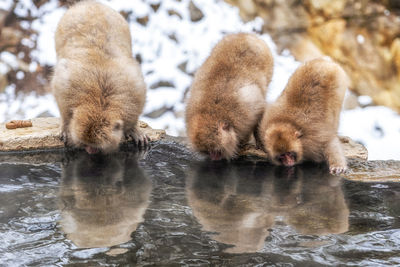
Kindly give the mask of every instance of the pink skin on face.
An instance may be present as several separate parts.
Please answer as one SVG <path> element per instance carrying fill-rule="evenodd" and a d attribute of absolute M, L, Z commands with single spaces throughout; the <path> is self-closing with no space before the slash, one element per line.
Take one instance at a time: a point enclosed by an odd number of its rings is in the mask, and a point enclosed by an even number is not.
<path fill-rule="evenodd" d="M 288 167 L 293 166 L 296 164 L 296 155 L 294 153 L 290 152 L 285 152 L 287 153 L 282 154 L 279 156 L 279 160 L 283 165 Z"/>
<path fill-rule="evenodd" d="M 222 159 L 222 155 L 221 152 L 215 151 L 211 151 L 210 150 L 209 155 L 212 160 L 220 160 Z"/>
<path fill-rule="evenodd" d="M 88 154 L 95 154 L 100 152 L 100 151 L 99 149 L 88 146 L 85 146 L 85 149 Z"/>

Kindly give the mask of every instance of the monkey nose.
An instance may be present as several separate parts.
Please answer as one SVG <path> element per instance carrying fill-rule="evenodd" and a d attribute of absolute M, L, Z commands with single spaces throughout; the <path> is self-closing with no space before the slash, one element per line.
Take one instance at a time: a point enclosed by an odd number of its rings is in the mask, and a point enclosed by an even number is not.
<path fill-rule="evenodd" d="M 222 153 L 218 151 L 210 151 L 209 153 L 211 160 L 221 160 L 222 158 Z"/>
<path fill-rule="evenodd" d="M 99 153 L 100 150 L 96 148 L 88 146 L 85 146 L 85 150 L 86 150 L 88 154 L 95 154 Z"/>
<path fill-rule="evenodd" d="M 290 166 L 294 166 L 296 164 L 296 160 L 297 156 L 295 152 L 288 152 L 284 153 L 279 156 L 278 157 L 279 163 L 280 161 L 282 165 L 290 167 Z"/>

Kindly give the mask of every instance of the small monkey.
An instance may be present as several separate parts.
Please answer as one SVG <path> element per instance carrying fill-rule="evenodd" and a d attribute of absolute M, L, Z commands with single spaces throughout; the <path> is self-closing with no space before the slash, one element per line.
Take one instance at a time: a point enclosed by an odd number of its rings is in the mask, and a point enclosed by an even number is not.
<path fill-rule="evenodd" d="M 107 6 L 91 1 L 83 1 L 72 6 L 61 19 L 56 30 L 55 39 L 57 58 L 57 62 L 51 84 L 61 115 L 62 123 L 62 138 L 67 145 L 85 148 L 89 154 L 100 152 L 107 153 L 117 150 L 123 138 L 131 137 L 137 144 L 145 145 L 148 141 L 147 137 L 137 128 L 138 118 L 144 107 L 146 92 L 146 88 L 139 64 L 135 60 L 132 55 L 129 25 L 121 15 Z"/>
<path fill-rule="evenodd" d="M 333 62 L 321 59 L 314 59 L 299 67 L 289 80 L 285 89 L 277 101 L 267 108 L 262 120 L 259 131 L 261 140 L 272 162 L 277 165 L 292 166 L 306 160 L 318 162 L 327 161 L 331 173 L 340 173 L 345 171 L 347 166 L 337 134 L 340 113 L 345 92 L 349 83 L 349 79 L 341 67 Z"/>
<path fill-rule="evenodd" d="M 141 153 L 123 152 L 113 155 L 101 155 L 94 157 L 83 152 L 78 153 L 69 154 L 63 159 L 59 197 L 60 218 L 59 223 L 64 233 L 78 248 L 109 247 L 121 244 L 131 240 L 131 235 L 144 219 L 143 216 L 148 206 L 152 188 L 152 182 L 138 163 Z"/>
<path fill-rule="evenodd" d="M 212 160 L 229 159 L 235 156 L 240 144 L 247 142 L 253 132 L 257 130 L 257 126 L 262 117 L 265 106 L 265 98 L 268 85 L 271 80 L 273 69 L 273 58 L 267 45 L 254 34 L 239 33 L 226 36 L 215 46 L 210 55 L 196 73 L 191 89 L 186 109 L 186 126 L 188 136 L 195 150 L 209 155 Z"/>

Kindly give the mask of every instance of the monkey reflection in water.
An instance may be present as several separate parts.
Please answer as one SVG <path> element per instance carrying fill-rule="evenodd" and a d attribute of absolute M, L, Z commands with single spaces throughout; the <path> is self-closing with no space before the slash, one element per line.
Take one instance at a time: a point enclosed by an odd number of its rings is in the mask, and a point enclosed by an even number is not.
<path fill-rule="evenodd" d="M 208 163 L 201 164 L 188 172 L 186 184 L 186 194 L 194 215 L 202 226 L 204 230 L 217 233 L 213 238 L 217 241 L 235 246 L 225 250 L 231 253 L 238 253 L 255 252 L 262 249 L 266 238 L 275 222 L 275 217 L 283 218 L 284 222 L 294 228 L 298 233 L 319 235 L 344 233 L 348 230 L 348 223 L 349 211 L 341 187 L 340 177 L 330 175 L 327 169 L 321 167 L 302 165 L 289 168 L 243 163 L 227 164 L 220 162 L 213 164 Z"/>
<path fill-rule="evenodd" d="M 150 195 L 152 188 L 152 184 L 138 164 L 138 155 L 125 153 L 109 156 L 90 156 L 86 153 L 81 153 L 71 157 L 63 166 L 62 173 L 62 183 L 60 191 L 61 227 L 68 237 L 76 246 L 84 248 L 103 247 L 108 247 L 129 241 L 131 234 L 143 220 L 143 216 L 149 204 Z"/>

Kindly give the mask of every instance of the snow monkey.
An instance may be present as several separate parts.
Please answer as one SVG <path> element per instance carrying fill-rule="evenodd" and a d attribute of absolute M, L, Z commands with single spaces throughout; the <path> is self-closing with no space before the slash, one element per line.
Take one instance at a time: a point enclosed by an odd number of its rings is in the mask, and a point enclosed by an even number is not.
<path fill-rule="evenodd" d="M 240 144 L 247 142 L 253 132 L 257 130 L 260 121 L 266 104 L 265 99 L 267 88 L 273 74 L 273 57 L 266 43 L 253 34 L 240 33 L 226 36 L 214 47 L 210 55 L 197 72 L 190 90 L 190 95 L 186 109 L 186 125 L 188 136 L 195 150 L 209 155 L 212 160 L 231 159 L 237 152 Z"/>
<path fill-rule="evenodd" d="M 57 58 L 57 62 L 51 84 L 61 115 L 62 123 L 62 138 L 67 145 L 85 148 L 89 154 L 100 152 L 107 153 L 117 150 L 121 141 L 130 136 L 138 145 L 146 145 L 148 141 L 147 137 L 137 128 L 138 118 L 144 107 L 146 92 L 146 88 L 139 64 L 135 60 L 132 55 L 129 25 L 121 15 L 107 6 L 91 1 L 83 1 L 72 6 L 61 19 L 56 30 L 55 39 Z"/>
<path fill-rule="evenodd" d="M 272 162 L 277 165 L 292 166 L 306 160 L 318 162 L 327 161 L 331 173 L 341 173 L 347 169 L 346 161 L 337 134 L 340 113 L 344 96 L 349 83 L 349 79 L 341 67 L 333 62 L 321 59 L 316 59 L 306 63 L 297 69 L 290 79 L 286 87 L 277 101 L 268 107 L 261 122 L 259 131 L 261 140 Z"/>

